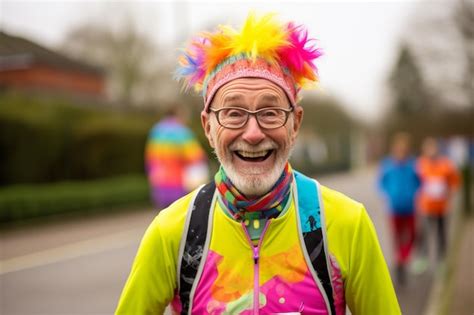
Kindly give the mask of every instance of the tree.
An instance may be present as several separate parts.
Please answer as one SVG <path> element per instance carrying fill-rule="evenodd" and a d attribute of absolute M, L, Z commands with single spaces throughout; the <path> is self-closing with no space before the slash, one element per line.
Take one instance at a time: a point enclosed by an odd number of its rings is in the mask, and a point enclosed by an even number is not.
<path fill-rule="evenodd" d="M 130 17 L 126 23 L 121 24 L 117 29 L 113 29 L 112 25 L 98 22 L 92 23 L 88 22 L 77 27 L 68 32 L 61 49 L 76 58 L 90 61 L 104 67 L 109 75 L 109 91 L 112 99 L 124 106 L 140 103 L 150 102 L 154 95 L 152 86 L 158 86 L 162 76 L 158 62 L 158 50 L 148 38 L 138 32 L 134 25 L 133 21 Z"/>
<path fill-rule="evenodd" d="M 474 71 L 474 2 L 467 0 L 459 0 L 455 13 L 455 21 L 457 22 L 457 26 L 462 37 L 465 57 L 467 61 L 467 71 L 465 71 L 464 88 L 468 94 L 471 113 L 474 109 L 474 77 L 473 79 Z"/>
<path fill-rule="evenodd" d="M 428 107 L 427 100 L 427 92 L 418 66 L 415 58 L 410 50 L 409 46 L 404 43 L 401 46 L 398 59 L 393 69 L 389 82 L 393 95 L 394 103 L 393 101 L 392 115 L 400 116 L 417 114 Z"/>
<path fill-rule="evenodd" d="M 459 0 L 453 3 L 446 2 L 438 3 L 420 3 L 420 9 L 405 34 L 400 47 L 397 61 L 394 65 L 388 83 L 392 93 L 392 107 L 384 122 L 384 127 L 389 135 L 395 131 L 402 130 L 410 132 L 414 135 L 415 141 L 429 135 L 434 136 L 448 136 L 456 134 L 472 135 L 473 96 L 474 85 L 472 76 L 474 72 L 473 64 L 474 2 L 467 0 Z"/>

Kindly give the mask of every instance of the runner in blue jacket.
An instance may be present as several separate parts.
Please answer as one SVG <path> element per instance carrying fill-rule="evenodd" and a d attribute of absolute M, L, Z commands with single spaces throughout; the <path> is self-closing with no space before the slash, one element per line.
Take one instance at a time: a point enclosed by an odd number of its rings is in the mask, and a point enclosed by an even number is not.
<path fill-rule="evenodd" d="M 416 159 L 410 155 L 410 138 L 408 134 L 400 133 L 394 136 L 391 151 L 391 155 L 385 158 L 381 163 L 379 178 L 379 186 L 386 200 L 389 211 L 393 234 L 397 271 L 397 279 L 400 284 L 404 284 L 405 272 L 405 267 L 410 258 L 416 236 L 415 209 L 416 195 L 421 183 L 416 171 Z"/>

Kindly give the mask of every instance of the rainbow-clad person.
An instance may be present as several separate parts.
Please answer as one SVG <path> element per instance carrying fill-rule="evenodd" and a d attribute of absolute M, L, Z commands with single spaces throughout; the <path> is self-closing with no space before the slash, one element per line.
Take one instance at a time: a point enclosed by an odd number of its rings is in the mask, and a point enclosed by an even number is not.
<path fill-rule="evenodd" d="M 183 109 L 176 105 L 166 111 L 165 117 L 153 126 L 148 137 L 145 150 L 145 169 L 147 174 L 150 187 L 150 193 L 155 206 L 159 209 L 165 208 L 178 199 L 196 188 L 208 180 L 208 173 L 207 156 L 191 130 L 185 124 L 184 120 L 186 115 Z"/>

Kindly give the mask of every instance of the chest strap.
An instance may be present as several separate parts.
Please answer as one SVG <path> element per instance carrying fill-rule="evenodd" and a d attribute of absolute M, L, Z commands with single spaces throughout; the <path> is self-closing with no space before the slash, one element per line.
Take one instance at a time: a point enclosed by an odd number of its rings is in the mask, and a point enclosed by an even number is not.
<path fill-rule="evenodd" d="M 190 294 L 201 262 L 207 235 L 209 214 L 212 201 L 215 190 L 215 183 L 211 182 L 201 188 L 195 197 L 191 212 L 187 226 L 186 239 L 182 252 L 178 258 L 178 262 L 180 262 L 179 275 L 179 295 L 182 308 L 181 314 L 188 314 L 190 305 Z"/>

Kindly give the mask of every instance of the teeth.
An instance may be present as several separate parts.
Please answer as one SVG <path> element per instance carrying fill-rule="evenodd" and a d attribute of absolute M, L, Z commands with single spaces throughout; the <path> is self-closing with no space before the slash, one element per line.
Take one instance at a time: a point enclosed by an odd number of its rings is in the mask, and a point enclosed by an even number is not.
<path fill-rule="evenodd" d="M 239 154 L 244 157 L 249 158 L 256 158 L 263 157 L 270 151 L 266 150 L 264 151 L 253 152 L 249 151 L 238 151 Z"/>

